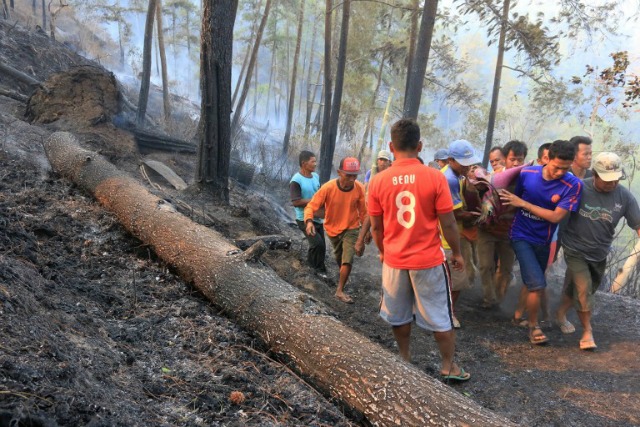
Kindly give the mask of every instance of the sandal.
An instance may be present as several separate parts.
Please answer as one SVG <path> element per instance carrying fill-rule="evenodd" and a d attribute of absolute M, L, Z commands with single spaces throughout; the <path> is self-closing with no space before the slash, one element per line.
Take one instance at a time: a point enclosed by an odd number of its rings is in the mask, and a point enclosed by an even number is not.
<path fill-rule="evenodd" d="M 548 342 L 548 337 L 544 334 L 539 326 L 537 326 L 531 329 L 530 330 L 529 335 L 529 339 L 531 344 L 538 345 L 543 344 Z"/>
<path fill-rule="evenodd" d="M 562 333 L 565 334 L 571 334 L 575 332 L 575 328 L 573 324 L 567 320 L 562 321 L 558 319 L 557 323 L 560 328 Z"/>
<path fill-rule="evenodd" d="M 591 335 L 590 338 L 585 339 L 581 339 L 579 343 L 580 350 L 595 350 L 597 347 L 593 338 L 593 335 Z"/>
<path fill-rule="evenodd" d="M 517 318 L 513 317 L 511 320 L 511 322 L 514 326 L 523 327 L 527 327 L 528 325 L 528 321 L 527 319 L 523 317 Z"/>
<path fill-rule="evenodd" d="M 441 373 L 441 377 L 443 381 L 447 382 L 452 380 L 461 382 L 466 381 L 470 379 L 471 375 L 462 368 L 460 366 L 460 373 L 458 374 L 447 374 Z"/>

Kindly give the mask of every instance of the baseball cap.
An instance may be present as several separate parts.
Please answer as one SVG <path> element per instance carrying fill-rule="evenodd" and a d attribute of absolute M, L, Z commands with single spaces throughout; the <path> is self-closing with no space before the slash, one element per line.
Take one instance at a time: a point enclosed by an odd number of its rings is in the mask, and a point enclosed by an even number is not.
<path fill-rule="evenodd" d="M 434 155 L 434 160 L 447 160 L 449 157 L 449 152 L 446 148 L 442 148 L 438 150 L 437 150 Z"/>
<path fill-rule="evenodd" d="M 617 154 L 610 152 L 602 152 L 595 157 L 594 162 L 593 169 L 604 182 L 616 181 L 622 178 L 623 174 L 621 160 Z"/>
<path fill-rule="evenodd" d="M 482 162 L 476 155 L 473 147 L 469 141 L 461 139 L 452 142 L 449 146 L 449 150 L 448 157 L 455 160 L 463 166 L 469 166 Z"/>
<path fill-rule="evenodd" d="M 377 159 L 382 159 L 391 160 L 391 154 L 389 151 L 385 150 L 380 150 L 378 154 Z"/>
<path fill-rule="evenodd" d="M 338 170 L 350 175 L 356 175 L 360 173 L 360 163 L 358 159 L 354 157 L 344 157 L 340 162 Z"/>

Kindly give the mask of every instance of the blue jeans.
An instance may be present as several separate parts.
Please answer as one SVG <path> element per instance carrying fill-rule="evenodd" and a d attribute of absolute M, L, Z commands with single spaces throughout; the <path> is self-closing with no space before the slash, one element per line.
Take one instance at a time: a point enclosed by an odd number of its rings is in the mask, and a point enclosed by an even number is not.
<path fill-rule="evenodd" d="M 545 270 L 549 256 L 550 246 L 546 245 L 533 244 L 523 240 L 513 240 L 511 243 L 516 256 L 519 262 L 522 280 L 529 291 L 534 291 L 546 288 Z"/>

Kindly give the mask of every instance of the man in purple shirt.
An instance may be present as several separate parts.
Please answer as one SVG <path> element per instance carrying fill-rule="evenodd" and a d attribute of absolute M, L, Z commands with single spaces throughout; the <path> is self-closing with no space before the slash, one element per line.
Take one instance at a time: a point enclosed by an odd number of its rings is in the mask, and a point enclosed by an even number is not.
<path fill-rule="evenodd" d="M 504 190 L 500 190 L 502 202 L 519 208 L 514 218 L 510 233 L 513 248 L 520 265 L 522 280 L 528 291 L 526 304 L 529 315 L 529 339 L 532 344 L 543 344 L 549 340 L 538 325 L 537 320 L 541 295 L 546 287 L 545 272 L 549 255 L 550 244 L 558 223 L 571 211 L 576 211 L 579 205 L 583 182 L 568 172 L 575 157 L 575 146 L 568 141 L 558 140 L 552 143 L 549 150 L 549 164 L 526 167 L 521 171 L 514 194 Z"/>

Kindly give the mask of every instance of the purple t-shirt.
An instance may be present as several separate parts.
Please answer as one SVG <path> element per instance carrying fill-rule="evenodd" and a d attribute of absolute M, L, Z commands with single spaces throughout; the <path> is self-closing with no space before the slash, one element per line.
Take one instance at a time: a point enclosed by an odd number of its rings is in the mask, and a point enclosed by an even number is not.
<path fill-rule="evenodd" d="M 522 169 L 515 190 L 515 194 L 530 203 L 546 209 L 553 210 L 559 207 L 569 211 L 576 211 L 579 205 L 583 184 L 580 179 L 571 174 L 567 174 L 559 179 L 546 181 L 543 177 L 543 166 L 530 166 Z M 544 245 L 550 243 L 558 224 L 552 223 L 522 209 L 517 210 L 511 229 L 510 236 L 511 240 L 523 240 L 531 243 Z"/>

